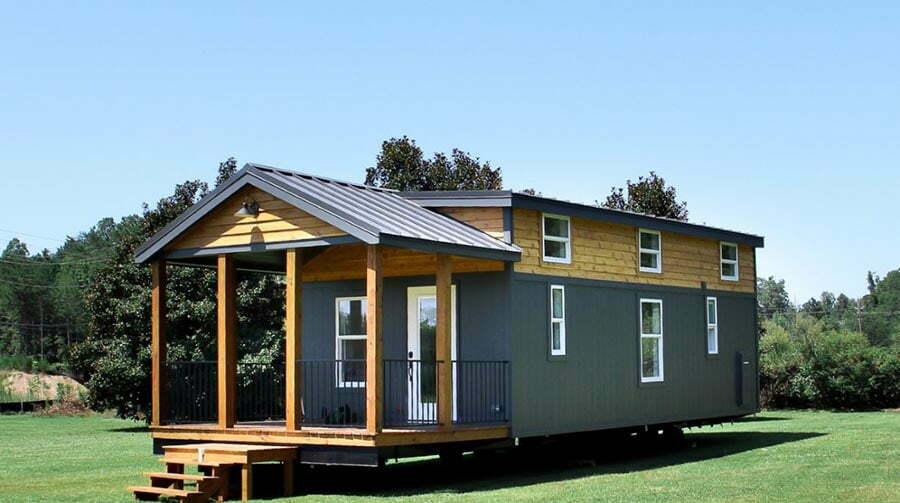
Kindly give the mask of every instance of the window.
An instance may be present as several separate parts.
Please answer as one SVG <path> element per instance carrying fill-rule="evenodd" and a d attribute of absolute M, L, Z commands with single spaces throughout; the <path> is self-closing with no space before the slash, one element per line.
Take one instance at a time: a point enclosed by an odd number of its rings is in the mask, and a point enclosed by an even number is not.
<path fill-rule="evenodd" d="M 638 233 L 639 257 L 639 270 L 642 272 L 661 273 L 661 234 L 657 231 L 640 229 Z"/>
<path fill-rule="evenodd" d="M 366 316 L 367 304 L 366 297 L 346 297 L 336 299 L 336 383 L 337 387 L 363 387 L 365 383 L 366 334 Z"/>
<path fill-rule="evenodd" d="M 571 263 L 570 221 L 569 217 L 560 215 L 543 214 L 543 260 L 547 262 Z"/>
<path fill-rule="evenodd" d="M 722 242 L 720 245 L 721 279 L 724 280 L 737 281 L 739 276 L 738 267 L 738 249 L 736 244 L 732 243 Z"/>
<path fill-rule="evenodd" d="M 641 364 L 641 382 L 663 382 L 663 326 L 662 301 L 657 299 L 640 299 L 640 342 Z"/>
<path fill-rule="evenodd" d="M 706 303 L 707 321 L 707 348 L 708 354 L 718 354 L 718 334 L 717 311 L 717 298 L 713 297 L 707 297 Z"/>
<path fill-rule="evenodd" d="M 550 285 L 550 349 L 553 356 L 565 355 L 566 347 L 565 318 L 565 290 L 563 285 Z"/>

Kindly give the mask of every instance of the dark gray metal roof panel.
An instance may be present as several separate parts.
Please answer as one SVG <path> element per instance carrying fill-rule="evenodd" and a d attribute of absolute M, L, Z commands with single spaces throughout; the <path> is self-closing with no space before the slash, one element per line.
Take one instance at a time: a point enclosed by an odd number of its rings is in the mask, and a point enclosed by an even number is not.
<path fill-rule="evenodd" d="M 403 192 L 399 194 L 425 207 L 516 207 L 569 215 L 659 230 L 733 242 L 759 248 L 764 247 L 764 237 L 732 230 L 690 223 L 667 218 L 576 203 L 511 191 L 434 191 L 430 192 Z"/>
<path fill-rule="evenodd" d="M 473 256 L 499 258 L 503 260 L 519 260 L 521 251 L 518 247 L 499 240 L 471 226 L 435 212 L 401 196 L 395 191 L 346 182 L 254 164 L 248 164 L 227 182 L 208 195 L 158 232 L 135 252 L 136 261 L 145 262 L 154 256 L 186 229 L 244 186 L 253 185 L 343 230 L 363 242 L 374 244 L 387 241 L 417 244 L 419 248 Z"/>

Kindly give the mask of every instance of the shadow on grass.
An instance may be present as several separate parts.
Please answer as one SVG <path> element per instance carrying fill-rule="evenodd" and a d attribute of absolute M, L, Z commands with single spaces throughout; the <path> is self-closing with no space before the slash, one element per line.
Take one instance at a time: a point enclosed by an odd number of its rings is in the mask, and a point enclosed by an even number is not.
<path fill-rule="evenodd" d="M 741 418 L 734 421 L 736 423 L 761 422 L 770 421 L 784 421 L 793 419 L 788 417 L 768 416 L 748 416 Z"/>
<path fill-rule="evenodd" d="M 144 433 L 149 432 L 149 427 L 145 425 L 141 426 L 116 427 L 105 430 L 108 432 L 115 433 Z"/>
<path fill-rule="evenodd" d="M 506 453 L 465 456 L 454 465 L 446 465 L 436 458 L 388 464 L 384 469 L 336 467 L 307 467 L 300 477 L 302 494 L 313 495 L 363 495 L 385 497 L 437 493 L 463 493 L 526 486 L 606 474 L 620 474 L 647 470 L 722 457 L 743 452 L 825 435 L 821 433 L 783 432 L 729 432 L 725 433 L 695 433 L 685 435 L 684 440 L 666 443 L 660 440 L 647 441 L 632 439 L 596 442 L 592 446 L 582 442 L 577 446 L 546 446 L 542 448 L 519 448 Z"/>

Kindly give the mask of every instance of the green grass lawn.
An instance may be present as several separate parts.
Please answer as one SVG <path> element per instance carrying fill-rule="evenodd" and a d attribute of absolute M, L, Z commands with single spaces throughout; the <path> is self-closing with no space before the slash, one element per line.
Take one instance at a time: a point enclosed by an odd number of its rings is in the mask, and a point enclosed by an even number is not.
<path fill-rule="evenodd" d="M 585 453 L 566 455 L 556 452 L 515 453 L 484 458 L 468 456 L 453 470 L 433 459 L 391 463 L 385 470 L 320 468 L 304 471 L 301 482 L 307 495 L 278 501 L 356 501 L 404 497 L 420 501 L 673 501 L 770 501 L 801 502 L 900 501 L 900 412 L 846 413 L 777 411 L 764 413 L 732 425 L 688 431 L 683 446 L 676 448 L 630 446 L 626 451 L 608 444 L 585 446 L 590 452 L 602 455 L 598 460 Z M 149 435 L 138 423 L 98 417 L 76 418 L 0 415 L 0 502 L 52 501 L 91 502 L 134 501 L 124 489 L 127 485 L 144 483 L 140 472 L 160 468 L 150 453 Z"/>

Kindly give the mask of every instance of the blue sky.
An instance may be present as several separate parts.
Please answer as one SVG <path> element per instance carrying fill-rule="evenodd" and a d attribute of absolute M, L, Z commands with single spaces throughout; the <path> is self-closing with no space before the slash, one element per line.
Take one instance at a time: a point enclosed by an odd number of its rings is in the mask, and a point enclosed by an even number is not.
<path fill-rule="evenodd" d="M 792 296 L 801 301 L 826 289 L 862 295 L 867 269 L 882 273 L 898 267 L 897 194 L 900 183 L 900 3 L 777 2 L 727 6 L 720 2 L 463 3 L 364 3 L 329 6 L 327 2 L 254 5 L 221 2 L 178 4 L 112 2 L 95 4 L 6 2 L 0 36 L 0 160 L 4 177 L 0 240 L 5 244 L 9 229 L 53 238 L 74 234 L 105 216 L 121 217 L 169 193 L 176 182 L 194 178 L 214 179 L 216 164 L 227 156 L 350 180 L 361 180 L 384 138 L 407 134 L 429 152 L 460 147 L 502 167 L 507 187 L 533 187 L 550 196 L 582 202 L 604 198 L 610 187 L 654 170 L 676 186 L 688 204 L 692 221 L 765 235 L 768 243 L 759 253 L 759 274 L 786 278 Z M 56 241 L 28 237 L 32 248 L 58 245 Z"/>

